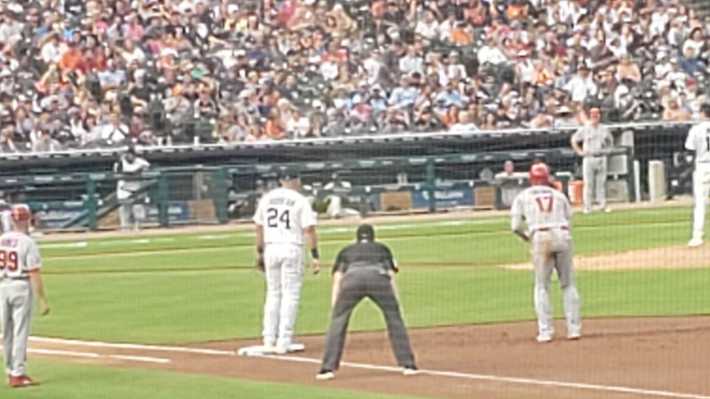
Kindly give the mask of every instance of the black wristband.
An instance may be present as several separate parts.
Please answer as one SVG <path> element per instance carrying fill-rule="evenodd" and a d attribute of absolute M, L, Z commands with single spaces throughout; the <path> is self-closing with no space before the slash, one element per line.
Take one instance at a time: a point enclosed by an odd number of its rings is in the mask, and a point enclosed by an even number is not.
<path fill-rule="evenodd" d="M 311 251 L 311 257 L 314 259 L 319 259 L 319 252 L 317 248 L 312 248 Z"/>
<path fill-rule="evenodd" d="M 263 246 L 257 246 L 257 253 L 260 255 L 262 255 L 264 251 L 264 250 Z"/>

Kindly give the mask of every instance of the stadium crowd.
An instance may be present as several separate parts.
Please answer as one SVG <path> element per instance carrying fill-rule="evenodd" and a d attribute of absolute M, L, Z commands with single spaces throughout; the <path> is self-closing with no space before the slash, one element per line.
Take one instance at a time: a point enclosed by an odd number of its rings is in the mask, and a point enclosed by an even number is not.
<path fill-rule="evenodd" d="M 1 152 L 41 151 L 121 145 L 129 141 L 147 146 L 185 142 L 232 142 L 414 131 L 463 130 L 576 125 L 585 105 L 598 104 L 609 121 L 664 120 L 682 121 L 695 117 L 705 99 L 708 75 L 710 20 L 675 0 L 182 0 L 12 0 L 0 2 L 0 148 Z"/>

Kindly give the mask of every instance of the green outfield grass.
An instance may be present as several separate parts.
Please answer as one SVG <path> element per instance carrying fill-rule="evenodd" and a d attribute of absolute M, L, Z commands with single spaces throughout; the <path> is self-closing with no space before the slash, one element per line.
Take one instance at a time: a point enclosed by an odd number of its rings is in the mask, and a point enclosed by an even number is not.
<path fill-rule="evenodd" d="M 31 369 L 44 383 L 35 387 L 13 390 L 0 385 L 0 398 L 35 399 L 75 399 L 80 398 L 115 399 L 191 399 L 198 398 L 285 399 L 301 398 L 318 399 L 415 399 L 410 396 L 394 396 L 333 389 L 309 387 L 293 384 L 262 383 L 240 379 L 202 376 L 147 370 L 126 369 L 70 364 L 54 361 L 32 359 Z"/>
<path fill-rule="evenodd" d="M 250 228 L 232 232 L 152 235 L 41 243 L 45 264 L 44 273 L 53 313 L 45 318 L 34 318 L 33 335 L 120 342 L 175 344 L 259 336 L 264 290 L 263 277 L 253 269 L 253 235 Z M 410 327 L 534 320 L 532 305 L 532 272 L 499 268 L 499 264 L 528 262 L 528 247 L 510 233 L 508 217 L 478 217 L 452 221 L 383 223 L 376 226 L 379 239 L 391 246 L 403 269 L 398 278 L 406 322 Z M 232 379 L 143 370 L 129 370 L 43 360 L 32 357 L 29 371 L 47 384 L 29 390 L 12 391 L 0 386 L 0 398 L 180 398 L 214 399 L 234 396 L 242 399 L 317 398 L 396 398 L 293 385 L 271 384 Z M 583 300 L 583 317 L 642 315 L 681 315 L 710 313 L 710 296 L 705 294 L 710 283 L 710 269 L 578 272 L 578 281 Z M 649 209 L 589 215 L 574 215 L 574 239 L 577 253 L 589 255 L 684 244 L 689 237 L 691 209 L 687 207 Z M 299 334 L 322 334 L 329 322 L 330 277 L 327 269 L 337 251 L 352 240 L 354 226 L 323 226 L 319 229 L 325 269 L 320 276 L 306 276 L 297 329 Z M 382 317 L 367 301 L 356 310 L 350 327 L 354 330 L 384 329 Z M 558 317 L 561 311 L 559 293 L 555 286 L 553 293 Z"/>
<path fill-rule="evenodd" d="M 64 242 L 49 242 L 44 245 L 45 275 L 54 311 L 48 318 L 35 320 L 34 333 L 38 335 L 148 343 L 180 343 L 259 336 L 264 288 L 263 278 L 250 266 L 253 261 L 253 236 L 249 230 L 231 233 L 152 236 L 95 240 L 73 247 Z M 528 261 L 527 247 L 509 232 L 506 216 L 452 221 L 388 224 L 379 225 L 378 237 L 392 247 L 403 269 L 398 279 L 407 320 L 410 325 L 419 327 L 532 319 L 530 272 L 505 270 L 491 265 Z M 710 312 L 710 297 L 701 295 L 710 280 L 710 269 L 676 271 L 582 272 L 578 276 L 586 316 L 694 314 Z M 663 208 L 576 216 L 574 233 L 577 253 L 589 254 L 685 243 L 689 226 L 689 208 Z M 300 334 L 322 333 L 328 324 L 330 280 L 326 269 L 322 275 L 306 277 L 298 328 Z M 325 266 L 338 250 L 351 241 L 353 227 L 325 226 L 320 230 Z M 380 313 L 368 311 L 367 304 L 356 312 L 352 327 L 359 330 L 384 328 Z"/>

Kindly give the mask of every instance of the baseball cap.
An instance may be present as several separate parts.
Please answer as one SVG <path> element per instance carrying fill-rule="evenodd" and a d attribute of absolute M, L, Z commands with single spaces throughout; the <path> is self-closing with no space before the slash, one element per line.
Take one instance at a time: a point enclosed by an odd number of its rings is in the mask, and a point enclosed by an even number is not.
<path fill-rule="evenodd" d="M 367 224 L 361 224 L 357 229 L 356 233 L 356 237 L 358 241 L 374 241 L 375 233 L 374 234 L 374 229 L 371 225 Z"/>

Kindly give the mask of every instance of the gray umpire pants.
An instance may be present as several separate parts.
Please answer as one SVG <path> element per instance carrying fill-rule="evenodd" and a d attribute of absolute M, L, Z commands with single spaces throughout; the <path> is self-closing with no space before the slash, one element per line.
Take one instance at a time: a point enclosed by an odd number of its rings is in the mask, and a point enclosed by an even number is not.
<path fill-rule="evenodd" d="M 26 374 L 27 345 L 30 331 L 30 324 L 32 309 L 32 290 L 30 282 L 25 279 L 6 279 L 0 279 L 0 313 L 2 317 L 3 345 L 6 374 L 17 377 Z"/>
<path fill-rule="evenodd" d="M 583 193 L 583 203 L 585 211 L 591 211 L 593 206 L 593 193 L 597 202 L 601 208 L 606 208 L 606 191 L 607 169 L 607 160 L 606 156 L 585 156 L 583 160 L 583 178 L 584 182 Z"/>
<path fill-rule="evenodd" d="M 362 270 L 351 270 L 345 273 L 341 282 L 341 289 L 332 313 L 332 319 L 326 338 L 325 351 L 321 369 L 333 371 L 338 369 L 342 355 L 349 321 L 352 311 L 361 300 L 368 297 L 380 308 L 384 315 L 386 322 L 391 345 L 399 366 L 404 367 L 415 367 L 415 362 L 408 335 L 400 311 L 399 304 L 392 288 L 389 275 L 374 269 L 364 269 Z"/>

